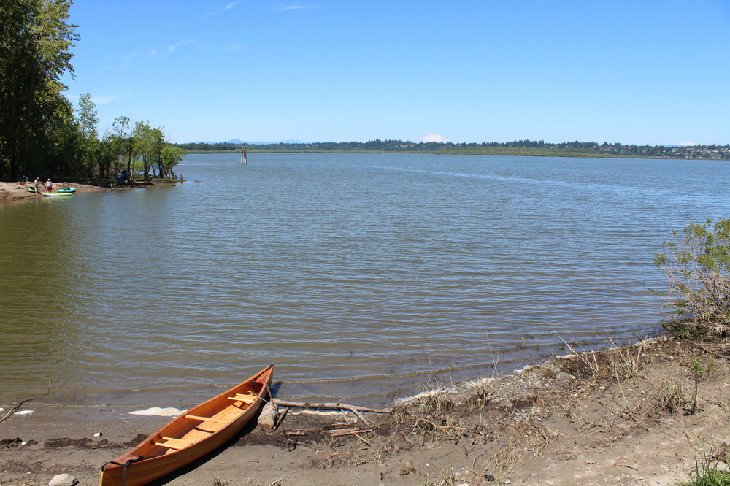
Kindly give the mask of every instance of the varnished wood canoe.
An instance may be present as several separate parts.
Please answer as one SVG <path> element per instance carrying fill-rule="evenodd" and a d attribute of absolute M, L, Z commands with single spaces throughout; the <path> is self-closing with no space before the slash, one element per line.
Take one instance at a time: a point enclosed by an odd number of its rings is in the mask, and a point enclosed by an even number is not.
<path fill-rule="evenodd" d="M 239 384 L 182 414 L 151 435 L 131 451 L 102 466 L 100 476 L 100 486 L 132 486 L 143 485 L 162 477 L 208 454 L 234 437 L 255 415 L 263 403 L 269 396 L 269 390 L 273 369 L 273 364 Z"/>

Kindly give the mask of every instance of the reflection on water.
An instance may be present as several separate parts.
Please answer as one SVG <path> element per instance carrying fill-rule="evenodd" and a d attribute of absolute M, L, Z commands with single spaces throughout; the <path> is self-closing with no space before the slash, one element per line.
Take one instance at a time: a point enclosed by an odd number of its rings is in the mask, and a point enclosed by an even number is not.
<path fill-rule="evenodd" d="M 277 364 L 276 378 L 285 381 L 280 392 L 290 397 L 348 398 L 374 403 L 417 390 L 437 373 L 444 379 L 460 379 L 485 374 L 494 361 L 509 369 L 559 351 L 559 338 L 601 342 L 608 336 L 621 340 L 656 330 L 662 311 L 646 289 L 663 285 L 651 259 L 673 228 L 730 213 L 730 164 L 716 162 L 389 155 L 253 154 L 245 167 L 236 154 L 188 155 L 179 169 L 189 181 L 180 186 L 88 195 L 0 208 L 0 402 L 52 390 L 55 396 L 146 403 L 201 399 L 220 386 L 228 386 L 269 363 Z"/>

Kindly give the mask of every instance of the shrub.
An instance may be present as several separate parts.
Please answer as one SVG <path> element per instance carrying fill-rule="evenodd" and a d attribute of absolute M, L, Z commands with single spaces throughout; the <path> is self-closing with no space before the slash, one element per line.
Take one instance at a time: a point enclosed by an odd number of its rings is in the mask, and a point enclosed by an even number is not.
<path fill-rule="evenodd" d="M 674 309 L 665 326 L 672 333 L 685 338 L 726 339 L 730 331 L 730 219 L 722 219 L 715 223 L 709 220 L 702 224 L 692 223 L 681 232 L 673 231 L 675 241 L 664 244 L 665 252 L 656 254 L 655 263 L 668 277 L 668 291 L 663 294 L 666 299 L 665 305 Z"/>

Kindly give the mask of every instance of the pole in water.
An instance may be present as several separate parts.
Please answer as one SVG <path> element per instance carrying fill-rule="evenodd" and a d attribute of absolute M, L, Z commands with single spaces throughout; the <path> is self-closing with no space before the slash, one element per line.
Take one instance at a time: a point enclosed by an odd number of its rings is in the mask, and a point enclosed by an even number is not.
<path fill-rule="evenodd" d="M 241 162 L 245 164 L 247 164 L 247 146 L 244 144 L 242 147 Z"/>

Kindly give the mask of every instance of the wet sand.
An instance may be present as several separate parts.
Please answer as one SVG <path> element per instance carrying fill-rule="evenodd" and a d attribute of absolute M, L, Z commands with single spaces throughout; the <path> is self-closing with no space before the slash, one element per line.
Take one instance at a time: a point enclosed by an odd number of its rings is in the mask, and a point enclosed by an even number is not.
<path fill-rule="evenodd" d="M 252 427 L 231 444 L 164 482 L 176 485 L 334 485 L 513 484 L 580 485 L 591 484 L 632 485 L 674 485 L 689 478 L 698 459 L 715 456 L 727 460 L 730 443 L 730 345 L 706 345 L 660 338 L 627 347 L 582 355 L 572 354 L 517 372 L 426 394 L 397 405 L 390 415 L 368 414 L 369 425 L 352 415 L 314 416 L 291 410 L 280 427 L 271 433 Z M 99 465 L 116 457 L 165 423 L 169 418 L 130 415 L 134 407 L 99 404 L 95 406 L 54 403 L 50 396 L 37 396 L 19 410 L 34 410 L 30 415 L 13 415 L 0 424 L 0 484 L 46 484 L 55 474 L 70 473 L 84 484 L 97 484 Z M 692 413 L 693 382 L 690 364 L 695 357 L 712 364 L 710 373 L 699 381 L 696 410 Z M 362 432 L 336 437 L 330 430 L 352 427 Z M 1 419 L 13 404 L 2 404 Z"/>

